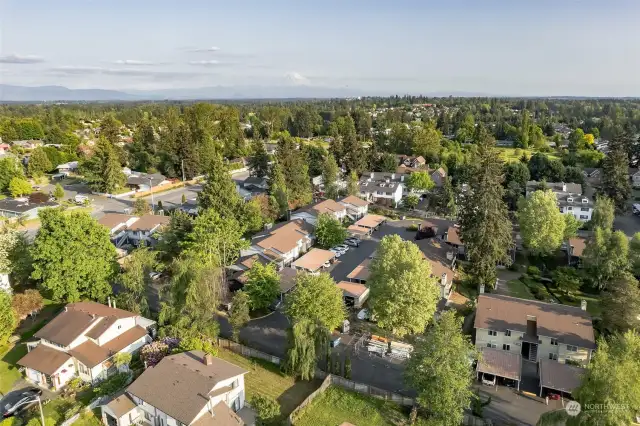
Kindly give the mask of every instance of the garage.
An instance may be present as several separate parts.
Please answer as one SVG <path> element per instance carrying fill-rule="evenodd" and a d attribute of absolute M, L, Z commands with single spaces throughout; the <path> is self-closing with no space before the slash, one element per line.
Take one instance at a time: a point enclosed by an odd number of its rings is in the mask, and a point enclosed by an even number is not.
<path fill-rule="evenodd" d="M 515 386 L 519 391 L 521 379 L 522 363 L 522 358 L 519 353 L 502 350 L 494 348 L 484 347 L 481 351 L 481 357 L 476 368 L 477 374 L 477 378 L 485 384 L 495 385 L 500 378 L 503 384 L 508 385 L 512 382 L 515 382 Z"/>

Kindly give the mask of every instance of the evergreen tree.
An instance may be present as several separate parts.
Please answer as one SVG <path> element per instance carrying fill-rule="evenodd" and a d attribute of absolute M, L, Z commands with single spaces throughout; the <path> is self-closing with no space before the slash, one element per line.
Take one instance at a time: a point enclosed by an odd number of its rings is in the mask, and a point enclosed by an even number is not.
<path fill-rule="evenodd" d="M 285 135 L 278 141 L 277 160 L 285 178 L 287 194 L 289 203 L 298 206 L 309 204 L 312 199 L 312 190 L 308 170 L 304 155 L 300 150 L 298 150 L 294 141 L 290 136 Z"/>
<path fill-rule="evenodd" d="M 125 185 L 126 177 L 123 172 L 118 156 L 113 145 L 105 139 L 101 138 L 96 145 L 95 152 L 93 156 L 81 165 L 81 169 L 93 188 L 99 192 L 112 193 Z"/>
<path fill-rule="evenodd" d="M 346 117 L 341 136 L 342 138 L 342 144 L 344 156 L 343 161 L 347 172 L 354 171 L 359 172 L 357 173 L 363 172 L 366 166 L 366 154 L 361 142 L 356 135 L 354 122 L 350 117 Z"/>
<path fill-rule="evenodd" d="M 603 289 L 614 279 L 615 279 L 629 268 L 629 241 L 626 236 L 622 231 L 613 232 L 609 229 L 603 229 L 598 227 L 594 231 L 592 236 L 587 243 L 583 255 L 583 264 L 588 273 L 588 276 L 596 288 Z"/>
<path fill-rule="evenodd" d="M 358 177 L 355 171 L 351 171 L 348 176 L 347 181 L 347 195 L 357 196 L 360 192 L 359 188 L 359 184 Z"/>
<path fill-rule="evenodd" d="M 252 142 L 251 147 L 252 152 L 249 158 L 248 165 L 252 176 L 263 177 L 268 175 L 269 171 L 269 157 L 264 144 L 262 140 L 257 139 Z"/>
<path fill-rule="evenodd" d="M 212 162 L 211 167 L 207 172 L 207 179 L 198 195 L 198 204 L 201 209 L 212 209 L 223 217 L 239 218 L 241 214 L 242 210 L 243 201 L 238 192 L 226 165 L 220 156 L 215 156 Z"/>
<path fill-rule="evenodd" d="M 52 165 L 43 148 L 39 147 L 34 150 L 29 158 L 27 165 L 27 170 L 30 177 L 40 177 L 46 172 L 51 170 L 54 166 Z"/>
<path fill-rule="evenodd" d="M 279 162 L 276 160 L 271 167 L 269 181 L 269 194 L 272 199 L 275 200 L 280 217 L 284 215 L 289 211 L 289 201 L 287 186 L 283 170 Z"/>
<path fill-rule="evenodd" d="M 233 297 L 229 317 L 229 322 L 232 328 L 232 337 L 234 341 L 238 342 L 240 329 L 244 327 L 250 321 L 249 308 L 250 300 L 248 295 L 242 291 L 237 291 Z"/>
<path fill-rule="evenodd" d="M 332 155 L 328 155 L 325 161 L 322 173 L 323 178 L 324 188 L 325 197 L 331 199 L 337 199 L 338 195 L 338 186 L 337 184 L 339 169 L 334 157 Z"/>
<path fill-rule="evenodd" d="M 604 193 L 612 200 L 619 211 L 625 211 L 627 208 L 627 203 L 631 194 L 631 188 L 629 180 L 628 167 L 628 158 L 625 149 L 625 142 L 627 136 L 621 133 L 616 135 L 609 145 L 610 151 L 603 161 L 603 172 L 602 183 Z"/>
<path fill-rule="evenodd" d="M 604 324 L 611 333 L 617 332 L 622 333 L 632 329 L 640 330 L 640 290 L 638 282 L 632 274 L 628 272 L 624 272 L 610 283 L 602 299 L 602 314 Z"/>
<path fill-rule="evenodd" d="M 476 137 L 477 153 L 471 167 L 470 189 L 465 195 L 460 216 L 461 237 L 465 244 L 466 253 L 471 264 L 470 275 L 477 284 L 483 284 L 489 287 L 494 287 L 496 278 L 496 266 L 499 262 L 507 264 L 511 261 L 507 251 L 513 246 L 512 231 L 512 225 L 509 219 L 507 207 L 503 200 L 504 192 L 502 185 L 502 165 L 495 147 L 495 142 L 485 129 L 481 128 Z"/>
<path fill-rule="evenodd" d="M 434 209 L 437 214 L 447 216 L 456 216 L 457 212 L 457 209 L 455 197 L 455 192 L 450 178 L 445 178 L 443 185 L 437 190 L 434 199 Z"/>

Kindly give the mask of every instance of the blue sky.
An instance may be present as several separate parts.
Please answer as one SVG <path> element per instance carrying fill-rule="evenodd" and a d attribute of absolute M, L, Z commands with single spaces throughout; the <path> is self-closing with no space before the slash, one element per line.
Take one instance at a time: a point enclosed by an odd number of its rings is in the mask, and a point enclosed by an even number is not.
<path fill-rule="evenodd" d="M 0 0 L 0 83 L 30 85 L 61 85 L 73 88 L 97 88 L 139 90 L 211 86 L 302 85 L 349 88 L 372 93 L 474 92 L 501 95 L 553 95 L 640 96 L 640 1 L 624 0 L 440 0 L 342 0 L 309 1 L 305 0 L 183 1 L 154 0 Z"/>

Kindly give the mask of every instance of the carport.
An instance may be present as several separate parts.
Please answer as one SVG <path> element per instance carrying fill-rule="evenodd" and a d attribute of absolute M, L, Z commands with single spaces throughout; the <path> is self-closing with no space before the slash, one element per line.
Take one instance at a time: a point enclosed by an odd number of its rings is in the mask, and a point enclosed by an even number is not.
<path fill-rule="evenodd" d="M 570 395 L 581 383 L 581 378 L 585 370 L 582 368 L 553 360 L 544 359 L 539 361 L 538 365 L 540 381 L 540 391 L 539 396 L 543 397 L 543 389 L 550 390 Z"/>
<path fill-rule="evenodd" d="M 520 387 L 522 364 L 522 358 L 519 353 L 493 348 L 485 347 L 481 349 L 481 358 L 478 362 L 476 370 L 479 381 L 482 374 L 490 374 L 499 377 L 516 381 L 518 391 Z"/>
<path fill-rule="evenodd" d="M 330 251 L 316 248 L 313 248 L 308 252 L 294 262 L 293 262 L 291 266 L 296 269 L 305 271 L 315 275 L 327 262 L 332 262 L 335 258 L 335 253 Z"/>
<path fill-rule="evenodd" d="M 372 231 L 377 230 L 380 225 L 384 223 L 388 219 L 384 216 L 372 214 L 368 214 L 356 222 L 354 225 L 363 228 L 368 229 Z"/>
<path fill-rule="evenodd" d="M 350 225 L 347 229 L 348 232 L 353 236 L 367 236 L 371 234 L 371 229 L 359 226 L 354 224 L 355 225 Z"/>

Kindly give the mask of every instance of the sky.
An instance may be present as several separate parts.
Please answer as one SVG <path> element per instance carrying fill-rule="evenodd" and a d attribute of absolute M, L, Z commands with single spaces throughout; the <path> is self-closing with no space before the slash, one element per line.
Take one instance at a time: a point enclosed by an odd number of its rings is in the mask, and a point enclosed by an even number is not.
<path fill-rule="evenodd" d="M 245 0 L 241 1 L 193 0 L 0 0 L 0 83 L 29 86 L 58 85 L 73 88 L 96 88 L 129 91 L 225 86 L 309 86 L 343 88 L 369 94 L 472 93 L 509 96 L 640 96 L 640 0 L 327 0 Z"/>

